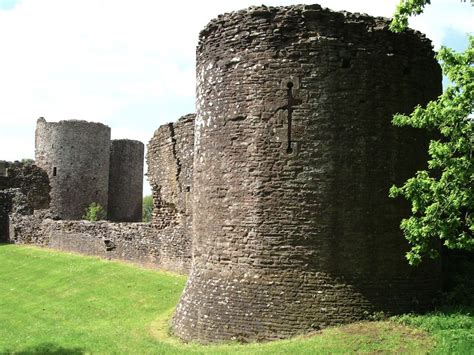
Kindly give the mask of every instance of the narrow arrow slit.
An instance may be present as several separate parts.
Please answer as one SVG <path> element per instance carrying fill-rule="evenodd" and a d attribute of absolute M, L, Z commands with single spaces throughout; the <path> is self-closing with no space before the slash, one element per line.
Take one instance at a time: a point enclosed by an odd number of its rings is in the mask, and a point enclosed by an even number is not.
<path fill-rule="evenodd" d="M 288 118 L 287 139 L 287 153 L 290 154 L 293 152 L 292 143 L 292 118 L 293 108 L 292 106 L 294 102 L 293 99 L 293 92 L 292 94 L 293 83 L 288 81 L 287 86 L 287 91 L 288 103 L 287 107 L 288 113 Z"/>

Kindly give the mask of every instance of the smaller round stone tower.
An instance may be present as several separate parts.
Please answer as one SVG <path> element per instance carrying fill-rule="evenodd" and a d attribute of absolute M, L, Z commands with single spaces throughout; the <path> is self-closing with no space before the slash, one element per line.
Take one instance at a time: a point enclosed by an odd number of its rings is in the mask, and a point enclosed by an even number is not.
<path fill-rule="evenodd" d="M 112 140 L 111 146 L 110 157 L 109 191 L 108 206 L 108 219 L 112 221 L 123 222 L 138 222 L 142 220 L 142 205 L 143 183 L 144 149 L 144 143 L 133 140 L 122 139 L 120 140 Z"/>
<path fill-rule="evenodd" d="M 36 159 L 36 164 L 47 172 L 51 186 L 51 210 L 62 219 L 81 219 L 85 213 L 85 209 L 93 202 L 99 203 L 107 211 L 108 199 L 110 145 L 110 128 L 104 124 L 77 120 L 70 120 L 55 122 L 47 122 L 44 118 L 40 118 L 37 122 L 35 137 Z"/>

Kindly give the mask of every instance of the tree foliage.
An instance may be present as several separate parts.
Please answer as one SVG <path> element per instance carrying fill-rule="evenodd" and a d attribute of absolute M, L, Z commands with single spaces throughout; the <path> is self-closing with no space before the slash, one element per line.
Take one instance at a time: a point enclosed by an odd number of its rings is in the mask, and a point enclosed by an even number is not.
<path fill-rule="evenodd" d="M 153 206 L 153 197 L 150 195 L 143 197 L 143 214 L 142 212 L 143 217 L 142 218 L 143 222 L 149 222 L 151 221 Z"/>
<path fill-rule="evenodd" d="M 393 186 L 390 190 L 390 197 L 403 196 L 412 203 L 412 216 L 401 221 L 401 228 L 412 249 L 406 254 L 410 264 L 415 265 L 421 262 L 423 256 L 437 257 L 438 253 L 437 242 L 438 238 L 448 249 L 474 250 L 474 226 L 472 212 L 474 201 L 473 195 L 474 179 L 473 149 L 474 143 L 473 131 L 474 71 L 473 63 L 474 57 L 474 37 L 469 36 L 469 44 L 466 51 L 459 53 L 443 46 L 437 56 L 444 73 L 452 83 L 437 100 L 431 102 L 424 108 L 418 106 L 410 116 L 396 114 L 392 122 L 398 126 L 408 126 L 427 129 L 437 133 L 440 139 L 430 141 L 429 150 L 430 159 L 427 170 L 417 172 L 416 176 L 408 179 L 402 187 Z"/>
<path fill-rule="evenodd" d="M 411 16 L 420 14 L 423 12 L 425 5 L 430 4 L 432 0 L 401 0 L 397 8 L 391 23 L 390 29 L 395 32 L 400 32 L 408 27 L 408 17 Z"/>
<path fill-rule="evenodd" d="M 32 165 L 36 162 L 32 159 L 28 158 L 23 158 L 25 159 L 21 159 L 21 163 L 25 165 Z"/>
<path fill-rule="evenodd" d="M 104 220 L 106 217 L 106 213 L 104 209 L 99 203 L 94 202 L 89 205 L 89 207 L 85 209 L 86 214 L 82 218 L 89 221 L 95 221 Z"/>

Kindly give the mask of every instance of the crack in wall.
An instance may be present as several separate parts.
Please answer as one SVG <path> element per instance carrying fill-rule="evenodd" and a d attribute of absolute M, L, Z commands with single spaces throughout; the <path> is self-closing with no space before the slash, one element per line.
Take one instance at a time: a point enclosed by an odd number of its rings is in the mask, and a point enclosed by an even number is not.
<path fill-rule="evenodd" d="M 181 162 L 177 154 L 177 148 L 176 150 L 177 140 L 175 136 L 175 132 L 173 123 L 169 123 L 168 126 L 170 130 L 170 136 L 172 144 L 172 153 L 174 158 L 176 162 L 176 169 L 177 167 L 176 176 L 176 180 L 178 184 L 177 185 L 180 192 L 182 191 L 181 185 L 179 183 L 179 177 L 181 173 L 182 167 Z"/>

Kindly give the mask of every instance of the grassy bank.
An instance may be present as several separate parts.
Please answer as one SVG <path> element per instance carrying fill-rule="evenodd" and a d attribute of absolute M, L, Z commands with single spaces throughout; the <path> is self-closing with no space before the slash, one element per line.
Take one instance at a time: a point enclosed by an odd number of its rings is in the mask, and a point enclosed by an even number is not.
<path fill-rule="evenodd" d="M 190 353 L 213 354 L 239 353 L 244 354 L 274 354 L 291 353 L 296 354 L 370 352 L 401 352 L 422 353 L 431 352 L 470 353 L 474 348 L 473 338 L 474 328 L 473 317 L 466 311 L 455 312 L 451 310 L 431 315 L 398 317 L 389 321 L 360 323 L 326 330 L 310 335 L 287 340 L 261 344 L 205 346 L 194 344 L 184 344 L 168 334 L 170 317 L 185 284 L 185 277 L 92 258 L 22 246 L 0 245 L 0 353 L 46 353 L 69 354 L 95 353 L 174 354 Z"/>

